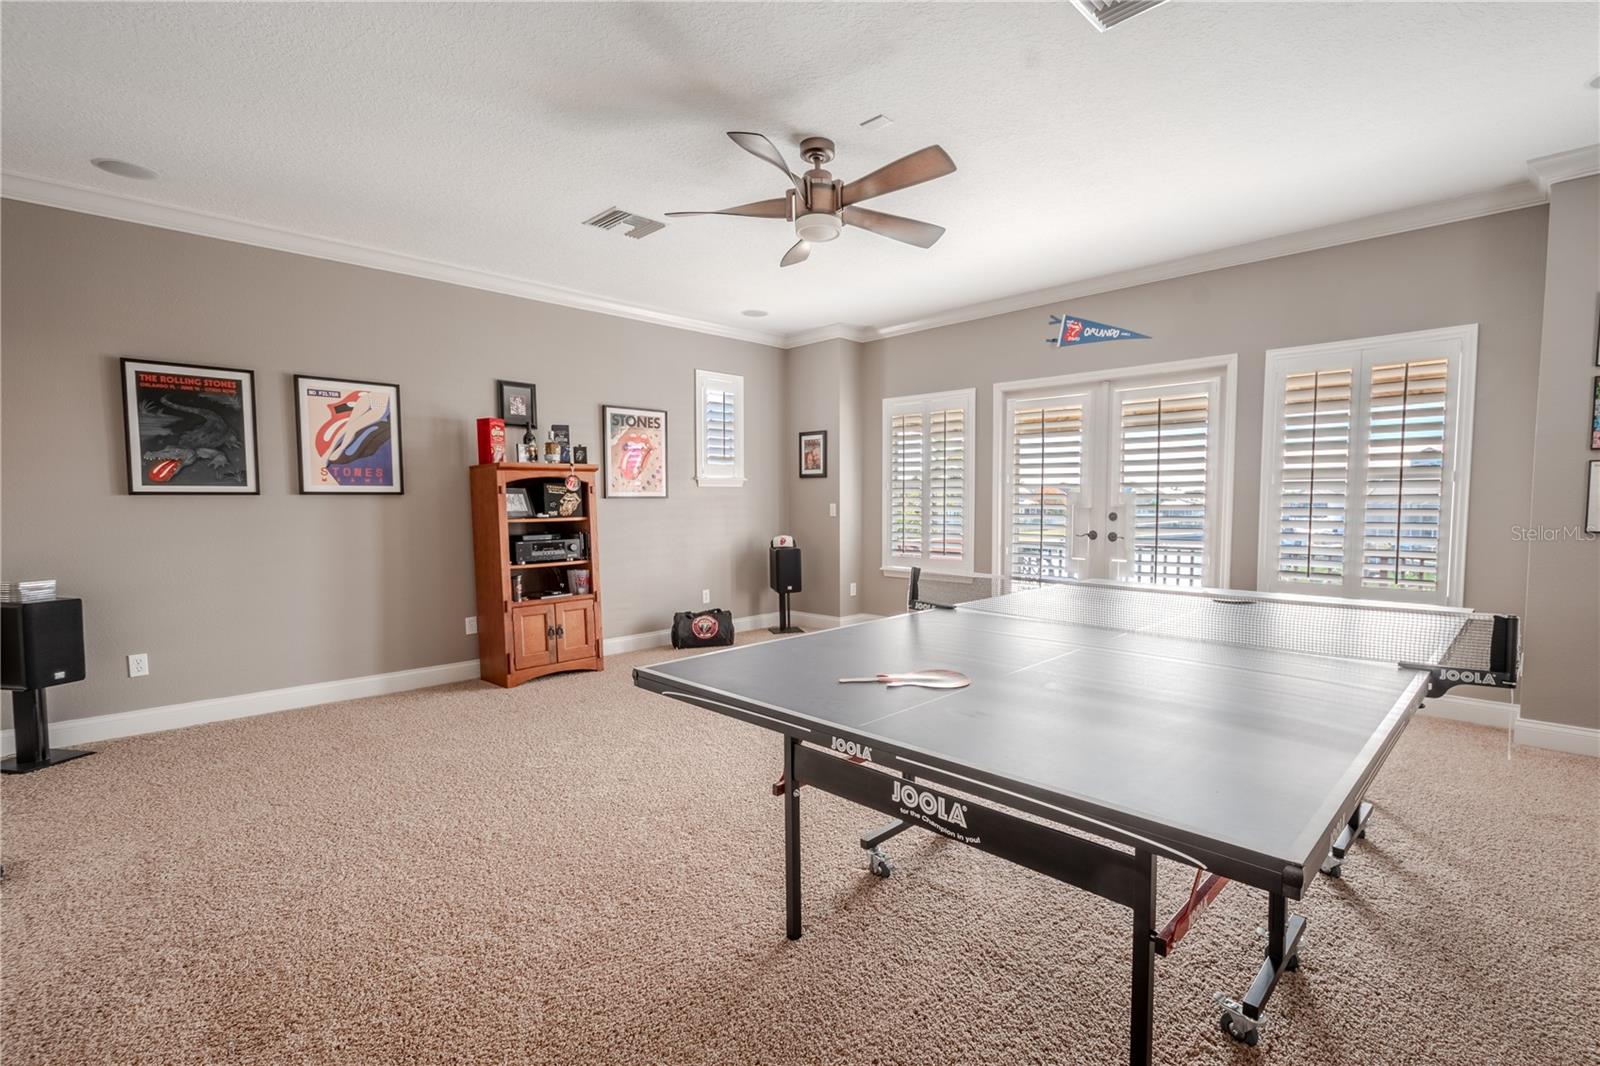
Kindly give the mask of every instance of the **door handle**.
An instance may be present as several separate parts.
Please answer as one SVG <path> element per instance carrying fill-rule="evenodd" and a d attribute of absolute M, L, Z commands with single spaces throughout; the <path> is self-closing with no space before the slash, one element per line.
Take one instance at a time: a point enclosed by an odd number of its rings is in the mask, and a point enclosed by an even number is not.
<path fill-rule="evenodd" d="M 1074 534 L 1078 537 L 1083 537 L 1091 541 L 1097 540 L 1098 532 L 1092 529 L 1084 533 Z M 1114 539 L 1115 535 L 1111 534 L 1112 538 Z"/>

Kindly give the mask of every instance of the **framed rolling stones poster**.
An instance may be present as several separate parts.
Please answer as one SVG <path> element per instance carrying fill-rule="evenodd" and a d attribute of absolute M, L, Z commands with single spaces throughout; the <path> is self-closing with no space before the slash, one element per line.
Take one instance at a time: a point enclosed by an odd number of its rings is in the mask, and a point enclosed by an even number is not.
<path fill-rule="evenodd" d="M 295 375 L 294 387 L 300 490 L 303 494 L 351 495 L 404 493 L 399 386 L 393 384 Z"/>
<path fill-rule="evenodd" d="M 211 494 L 259 494 L 254 379 L 252 371 L 192 364 L 160 362 L 123 358 L 121 366 L 129 494 L 166 495 Z"/>
<path fill-rule="evenodd" d="M 604 405 L 602 409 L 605 449 L 605 493 L 607 497 L 663 498 L 667 496 L 667 412 L 660 410 Z"/>

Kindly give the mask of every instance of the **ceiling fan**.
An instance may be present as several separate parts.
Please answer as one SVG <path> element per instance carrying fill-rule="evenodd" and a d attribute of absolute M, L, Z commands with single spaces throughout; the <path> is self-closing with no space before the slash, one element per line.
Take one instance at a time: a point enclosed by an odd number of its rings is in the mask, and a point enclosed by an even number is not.
<path fill-rule="evenodd" d="M 823 166 L 832 160 L 836 150 L 833 141 L 822 137 L 806 137 L 800 144 L 801 157 L 813 168 L 795 176 L 774 144 L 760 133 L 730 132 L 726 135 L 742 148 L 784 172 L 794 187 L 782 197 L 753 202 L 718 211 L 667 212 L 668 217 L 725 215 L 780 219 L 793 222 L 798 240 L 783 257 L 779 266 L 786 267 L 806 260 L 814 243 L 836 240 L 845 224 L 923 248 L 931 247 L 946 232 L 939 226 L 858 206 L 863 201 L 953 173 L 957 167 L 942 148 L 935 144 L 896 160 L 859 179 L 846 183 L 834 178 Z"/>

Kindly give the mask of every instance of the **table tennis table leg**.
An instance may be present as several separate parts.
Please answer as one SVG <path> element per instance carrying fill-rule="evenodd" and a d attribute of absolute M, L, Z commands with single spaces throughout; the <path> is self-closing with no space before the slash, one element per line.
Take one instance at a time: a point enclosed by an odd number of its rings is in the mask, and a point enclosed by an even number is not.
<path fill-rule="evenodd" d="M 1131 980 L 1129 1066 L 1150 1066 L 1153 1054 L 1153 1030 L 1156 891 L 1155 860 L 1152 852 L 1136 850 L 1134 854 L 1136 886 L 1132 908 L 1133 944 Z"/>
<path fill-rule="evenodd" d="M 801 936 L 800 796 L 800 784 L 796 771 L 796 756 L 801 741 L 793 737 L 784 736 L 784 773 L 788 786 L 784 791 L 785 831 L 786 932 L 788 940 L 798 940 Z"/>

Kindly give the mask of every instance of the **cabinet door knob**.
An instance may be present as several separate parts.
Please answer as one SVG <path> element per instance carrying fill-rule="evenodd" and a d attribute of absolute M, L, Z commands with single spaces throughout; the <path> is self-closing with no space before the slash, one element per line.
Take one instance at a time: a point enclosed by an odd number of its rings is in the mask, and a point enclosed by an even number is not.
<path fill-rule="evenodd" d="M 556 626 L 556 636 L 564 636 L 564 625 Z"/>
<path fill-rule="evenodd" d="M 556 634 L 555 627 L 551 626 L 547 626 L 547 638 L 554 637 Z"/>

